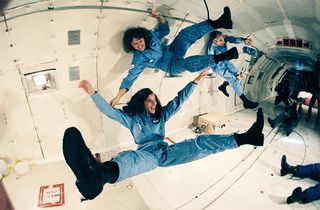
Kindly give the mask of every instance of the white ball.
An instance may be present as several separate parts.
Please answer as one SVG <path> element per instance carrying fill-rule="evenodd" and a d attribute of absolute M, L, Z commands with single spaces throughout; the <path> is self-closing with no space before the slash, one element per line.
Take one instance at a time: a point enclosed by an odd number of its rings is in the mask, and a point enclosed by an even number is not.
<path fill-rule="evenodd" d="M 0 174 L 4 175 L 5 176 L 9 174 L 9 169 L 5 161 L 1 159 L 0 160 Z"/>
<path fill-rule="evenodd" d="M 20 161 L 22 162 L 19 162 L 15 165 L 14 170 L 17 175 L 20 176 L 27 174 L 29 171 L 29 166 L 27 162 L 23 161 Z"/>

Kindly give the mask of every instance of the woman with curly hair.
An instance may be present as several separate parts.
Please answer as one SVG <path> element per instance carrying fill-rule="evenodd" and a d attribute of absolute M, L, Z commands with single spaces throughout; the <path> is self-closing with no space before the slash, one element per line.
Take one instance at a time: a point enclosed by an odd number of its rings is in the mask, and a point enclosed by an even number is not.
<path fill-rule="evenodd" d="M 123 151 L 109 161 L 101 163 L 96 161 L 84 141 L 79 130 L 73 127 L 66 130 L 63 139 L 63 151 L 66 162 L 72 170 L 76 177 L 76 185 L 83 196 L 87 199 L 93 199 L 100 194 L 105 183 L 115 183 L 136 175 L 150 171 L 158 167 L 166 167 L 186 163 L 200 159 L 212 154 L 235 148 L 245 144 L 249 144 L 257 146 L 262 146 L 264 142 L 264 135 L 262 134 L 263 124 L 263 114 L 261 109 L 258 110 L 256 121 L 247 132 L 242 134 L 234 133 L 226 135 L 202 135 L 173 144 L 169 145 L 164 141 L 165 133 L 165 124 L 174 114 L 178 112 L 184 102 L 188 99 L 200 80 L 208 74 L 209 68 L 202 72 L 193 81 L 188 83 L 183 89 L 179 91 L 176 97 L 165 106 L 161 106 L 160 102 L 156 95 L 148 88 L 140 89 L 131 99 L 128 104 L 121 109 L 114 108 L 102 98 L 100 94 L 94 90 L 89 82 L 84 80 L 79 83 L 79 87 L 83 89 L 86 93 L 90 95 L 93 101 L 100 111 L 110 118 L 120 123 L 124 126 L 128 128 L 133 136 L 135 142 L 138 146 L 137 150 Z"/>
<path fill-rule="evenodd" d="M 110 104 L 113 106 L 117 104 L 120 99 L 130 88 L 145 68 L 157 68 L 170 74 L 171 75 L 176 75 L 185 71 L 186 70 L 190 72 L 197 72 L 209 66 L 215 66 L 220 61 L 238 58 L 238 53 L 235 47 L 226 52 L 216 55 L 196 55 L 185 58 L 185 54 L 191 45 L 208 33 L 213 31 L 218 28 L 232 29 L 232 25 L 231 14 L 229 8 L 225 6 L 224 13 L 216 20 L 207 20 L 183 29 L 168 47 L 160 40 L 169 33 L 169 25 L 157 11 L 153 13 L 153 17 L 159 18 L 160 23 L 157 29 L 153 32 L 142 27 L 130 28 L 125 31 L 123 39 L 123 47 L 126 52 L 133 53 L 132 63 L 133 67 L 129 70 L 128 75 L 123 79 L 116 97 L 111 100 Z"/>

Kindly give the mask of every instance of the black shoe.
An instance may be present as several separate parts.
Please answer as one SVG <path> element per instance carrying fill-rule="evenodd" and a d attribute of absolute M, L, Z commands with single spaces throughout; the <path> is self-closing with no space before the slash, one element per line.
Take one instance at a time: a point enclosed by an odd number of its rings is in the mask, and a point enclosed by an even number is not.
<path fill-rule="evenodd" d="M 243 102 L 244 108 L 248 109 L 247 108 L 253 109 L 259 106 L 259 103 L 250 101 L 251 100 L 247 99 L 245 95 L 243 93 L 240 97 L 240 98 Z"/>
<path fill-rule="evenodd" d="M 247 101 L 243 104 L 244 106 L 244 108 L 249 109 L 247 108 L 252 109 L 253 109 L 259 106 L 259 103 L 250 101 L 249 99 L 248 101 Z"/>
<path fill-rule="evenodd" d="M 234 136 L 239 147 L 240 146 L 246 144 L 248 144 L 256 146 L 263 146 L 264 142 L 264 136 L 262 132 L 264 124 L 264 119 L 262 109 L 260 108 L 257 113 L 257 118 L 255 123 L 250 127 L 248 131 L 242 134 L 239 134 L 235 133 Z"/>
<path fill-rule="evenodd" d="M 302 188 L 300 187 L 298 187 L 294 189 L 292 193 L 292 195 L 287 198 L 287 203 L 290 204 L 295 202 L 302 201 L 304 200 L 304 196 L 302 192 Z"/>
<path fill-rule="evenodd" d="M 213 55 L 215 63 L 219 63 L 221 61 L 228 60 L 237 59 L 239 55 L 236 47 L 234 47 L 229 50 L 225 52 L 221 53 L 217 55 Z"/>
<path fill-rule="evenodd" d="M 271 128 L 275 128 L 275 125 L 272 119 L 268 117 L 267 120 Z"/>
<path fill-rule="evenodd" d="M 232 25 L 231 14 L 229 7 L 224 7 L 224 12 L 218 19 L 213 21 L 211 20 L 209 20 L 211 25 L 214 29 L 223 28 L 228 29 L 232 29 Z"/>
<path fill-rule="evenodd" d="M 259 108 L 257 112 L 257 118 L 256 120 L 258 132 L 259 130 L 262 134 L 264 123 L 264 117 L 263 113 L 262 108 Z"/>
<path fill-rule="evenodd" d="M 218 89 L 222 92 L 223 92 L 224 95 L 228 97 L 229 97 L 229 95 L 226 89 L 226 88 L 229 84 L 229 83 L 225 81 L 223 84 L 218 87 Z"/>
<path fill-rule="evenodd" d="M 288 174 L 292 174 L 294 177 L 297 171 L 298 171 L 298 167 L 297 166 L 293 166 L 289 165 L 286 161 L 286 157 L 287 156 L 283 155 L 281 161 L 281 166 L 280 175 L 283 176 L 284 176 Z"/>
<path fill-rule="evenodd" d="M 87 199 L 93 199 L 102 192 L 104 183 L 100 175 L 99 178 L 98 165 L 99 163 L 97 162 L 86 145 L 80 132 L 77 128 L 71 127 L 66 130 L 64 135 L 63 142 L 63 151 L 64 157 L 68 165 L 71 169 L 77 178 L 76 185 L 81 194 Z"/>

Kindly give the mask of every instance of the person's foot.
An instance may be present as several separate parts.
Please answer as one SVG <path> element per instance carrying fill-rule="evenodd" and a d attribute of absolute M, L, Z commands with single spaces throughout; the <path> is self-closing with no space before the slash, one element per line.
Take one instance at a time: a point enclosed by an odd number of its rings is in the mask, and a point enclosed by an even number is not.
<path fill-rule="evenodd" d="M 229 95 L 226 89 L 226 87 L 230 84 L 228 82 L 224 82 L 223 84 L 218 87 L 218 88 L 225 96 L 229 97 Z"/>
<path fill-rule="evenodd" d="M 229 7 L 225 6 L 227 7 L 224 7 L 224 12 L 218 19 L 213 21 L 211 20 L 210 19 L 210 23 L 214 29 L 223 28 L 228 29 L 232 29 L 232 23 L 233 25 L 231 18 L 231 13 Z"/>
<path fill-rule="evenodd" d="M 289 204 L 300 201 L 303 201 L 304 197 L 302 190 L 302 188 L 300 187 L 298 187 L 294 189 L 292 193 L 292 195 L 287 198 L 287 203 Z"/>
<path fill-rule="evenodd" d="M 66 130 L 64 135 L 63 142 L 63 151 L 64 157 L 68 165 L 71 169 L 75 175 L 77 179 L 76 181 L 76 185 L 81 194 L 87 199 L 93 199 L 102 192 L 103 188 L 103 184 L 101 177 L 99 177 L 98 167 L 98 163 L 93 156 L 90 151 L 87 147 L 82 136 L 80 132 L 77 128 L 71 127 Z"/>
<path fill-rule="evenodd" d="M 299 170 L 298 169 L 296 166 L 292 166 L 288 164 L 286 160 L 286 156 L 284 154 L 281 159 L 281 164 L 280 175 L 283 176 L 284 176 L 288 174 L 292 174 L 294 177 L 295 173 Z"/>
<path fill-rule="evenodd" d="M 240 97 L 240 98 L 243 102 L 243 103 L 244 108 L 248 109 L 247 108 L 253 109 L 259 106 L 259 103 L 251 101 L 248 99 L 246 97 L 243 93 Z"/>
<path fill-rule="evenodd" d="M 248 102 L 247 100 L 244 104 L 244 108 L 245 108 L 248 109 L 246 108 L 253 109 L 259 106 L 259 103 L 248 100 Z"/>
<path fill-rule="evenodd" d="M 267 120 L 271 128 L 275 128 L 275 125 L 272 119 L 268 117 Z"/>
<path fill-rule="evenodd" d="M 239 147 L 240 146 L 246 144 L 248 144 L 256 146 L 263 146 L 264 142 L 264 136 L 262 132 L 263 131 L 264 121 L 263 112 L 261 108 L 259 108 L 257 113 L 257 117 L 256 121 L 248 130 L 248 131 L 242 134 L 238 134 L 236 133 L 234 134 L 236 141 Z"/>
<path fill-rule="evenodd" d="M 256 121 L 257 125 L 257 130 L 261 133 L 262 133 L 264 124 L 264 117 L 263 113 L 262 108 L 259 108 L 257 112 L 257 117 Z"/>

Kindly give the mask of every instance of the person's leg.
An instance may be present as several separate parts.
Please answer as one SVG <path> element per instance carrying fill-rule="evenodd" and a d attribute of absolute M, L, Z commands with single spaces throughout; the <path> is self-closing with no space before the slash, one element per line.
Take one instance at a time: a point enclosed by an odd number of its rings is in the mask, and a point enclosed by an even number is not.
<path fill-rule="evenodd" d="M 188 57 L 183 59 L 184 58 L 174 58 L 172 61 L 170 68 L 170 72 L 176 74 L 181 73 L 186 70 L 192 72 L 196 72 L 200 71 L 209 66 L 213 67 L 214 69 L 218 62 L 225 60 L 229 60 L 238 58 L 238 52 L 236 47 L 234 47 L 229 50 L 225 52 L 218 55 L 197 55 Z"/>
<path fill-rule="evenodd" d="M 183 58 L 191 45 L 208 33 L 214 30 L 210 24 L 208 20 L 192 25 L 181 30 L 177 36 L 169 46 L 170 51 L 178 58 Z"/>
<path fill-rule="evenodd" d="M 314 164 L 302 165 L 298 165 L 297 167 L 297 171 L 294 175 L 294 176 L 302 178 L 308 178 L 312 179 L 316 181 L 320 181 L 320 163 L 316 163 Z"/>
<path fill-rule="evenodd" d="M 183 58 L 185 55 L 190 46 L 196 41 L 201 38 L 208 33 L 215 30 L 215 29 L 222 28 L 232 28 L 232 25 L 230 9 L 226 6 L 224 9 L 224 14 L 220 16 L 217 20 L 213 21 L 211 20 L 207 20 L 193 25 L 188 27 L 181 30 L 178 35 L 169 46 L 170 51 L 174 54 L 179 58 Z"/>
<path fill-rule="evenodd" d="M 139 150 L 135 151 L 129 150 L 130 151 L 125 151 L 120 153 L 115 157 L 111 160 L 115 162 L 119 165 L 119 176 L 116 182 L 118 182 L 122 181 L 127 178 L 146 172 L 150 171 L 154 169 L 158 166 L 158 161 L 156 157 L 152 154 L 149 152 L 143 150 Z"/>
<path fill-rule="evenodd" d="M 303 191 L 301 187 L 298 187 L 293 190 L 292 195 L 287 198 L 287 203 L 290 204 L 296 202 L 309 203 L 320 199 L 320 183 L 318 183 L 318 184 Z"/>
<path fill-rule="evenodd" d="M 231 84 L 231 86 L 235 92 L 237 96 L 239 96 L 240 97 L 243 93 L 243 82 L 242 80 L 238 80 L 236 79 L 236 75 L 229 71 L 226 71 L 222 76 L 223 78 Z"/>
<path fill-rule="evenodd" d="M 181 142 L 171 145 L 164 151 L 164 157 L 160 163 L 160 167 L 166 167 L 175 165 L 182 164 L 197 160 L 205 157 L 211 154 L 222 152 L 229 149 L 237 148 L 238 146 L 236 142 L 233 134 L 228 135 L 201 135 L 196 137 L 196 138 L 185 140 Z"/>
<path fill-rule="evenodd" d="M 281 113 L 281 114 L 276 117 L 276 118 L 272 120 L 271 118 L 268 118 L 268 122 L 269 122 L 271 127 L 273 128 L 277 126 L 278 124 L 283 122 L 284 121 L 286 116 L 284 115 L 286 114 Z"/>
<path fill-rule="evenodd" d="M 311 118 L 312 109 L 315 103 L 316 99 L 316 97 L 314 93 L 313 93 L 309 103 L 307 116 L 306 121 L 308 122 Z"/>
<path fill-rule="evenodd" d="M 319 200 L 320 198 L 320 183 L 318 183 L 318 184 L 305 190 L 301 193 L 303 193 L 303 198 L 300 200 L 304 203 L 307 203 L 315 201 L 315 200 Z"/>
<path fill-rule="evenodd" d="M 294 123 L 291 123 L 287 124 L 286 122 L 285 126 L 286 136 L 289 136 L 292 132 L 294 129 L 295 128 Z"/>
<path fill-rule="evenodd" d="M 240 146 L 245 144 L 249 144 L 257 146 L 263 146 L 264 137 L 262 133 L 263 125 L 263 114 L 261 109 L 257 115 L 257 120 L 247 132 L 242 134 L 216 135 L 201 135 L 193 139 L 186 140 L 182 142 L 175 144 L 171 145 L 164 151 L 162 160 L 159 165 L 163 167 L 171 166 L 186 163 L 203 158 L 211 154 L 222 152 L 226 150 L 236 148 Z"/>
<path fill-rule="evenodd" d="M 63 141 L 63 151 L 64 157 L 68 165 L 71 169 L 77 178 L 76 185 L 82 195 L 87 199 L 93 199 L 100 194 L 103 189 L 103 185 L 106 183 L 114 183 L 117 179 L 119 175 L 119 169 L 118 164 L 112 161 L 107 161 L 103 163 L 97 162 L 86 145 L 82 136 L 80 132 L 77 128 L 71 127 L 66 130 L 64 134 Z"/>

